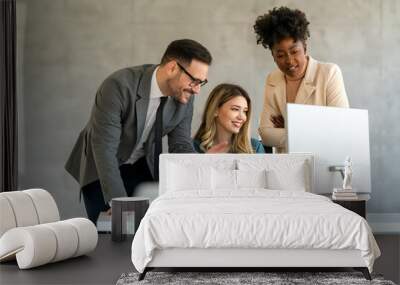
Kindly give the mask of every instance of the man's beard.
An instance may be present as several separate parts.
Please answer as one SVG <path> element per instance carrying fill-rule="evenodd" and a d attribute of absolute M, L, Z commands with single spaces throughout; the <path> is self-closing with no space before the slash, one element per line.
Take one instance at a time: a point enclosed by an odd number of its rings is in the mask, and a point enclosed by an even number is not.
<path fill-rule="evenodd" d="M 188 103 L 191 97 L 191 96 L 195 95 L 195 91 L 194 93 L 193 90 L 189 89 L 184 89 L 178 94 L 175 93 L 173 97 L 174 97 L 174 99 L 183 104 L 184 104 Z"/>

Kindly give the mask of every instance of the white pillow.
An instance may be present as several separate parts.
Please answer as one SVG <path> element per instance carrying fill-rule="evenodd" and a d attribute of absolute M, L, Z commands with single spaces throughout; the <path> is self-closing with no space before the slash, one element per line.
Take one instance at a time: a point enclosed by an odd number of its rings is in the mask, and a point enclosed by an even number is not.
<path fill-rule="evenodd" d="M 262 169 L 266 169 L 267 187 L 269 189 L 280 190 L 311 191 L 311 169 L 310 160 L 299 157 L 290 157 L 290 155 L 277 155 L 266 158 L 238 159 L 238 168 L 241 170 L 245 170 L 256 171 Z"/>
<path fill-rule="evenodd" d="M 169 174 L 167 179 L 167 183 L 166 187 L 168 191 L 181 191 L 197 189 L 211 189 L 212 186 L 211 181 L 211 167 L 201 166 L 185 165 L 173 163 L 169 163 L 168 166 L 169 167 L 168 172 Z"/>
<path fill-rule="evenodd" d="M 237 186 L 239 189 L 242 188 L 266 188 L 268 187 L 267 180 L 267 173 L 266 169 L 262 169 L 264 170 L 236 170 L 237 178 Z"/>
<path fill-rule="evenodd" d="M 212 168 L 212 189 L 215 190 L 235 190 L 237 189 L 237 185 L 236 170 L 226 169 L 220 169 Z"/>
<path fill-rule="evenodd" d="M 241 188 L 267 188 L 267 179 L 266 170 L 236 170 L 222 169 L 218 169 L 212 168 L 212 184 L 213 190 L 237 190 Z"/>
<path fill-rule="evenodd" d="M 308 173 L 306 163 L 304 162 L 291 163 L 288 167 L 276 169 L 271 169 L 267 171 L 268 189 L 279 190 L 304 191 L 309 191 Z"/>

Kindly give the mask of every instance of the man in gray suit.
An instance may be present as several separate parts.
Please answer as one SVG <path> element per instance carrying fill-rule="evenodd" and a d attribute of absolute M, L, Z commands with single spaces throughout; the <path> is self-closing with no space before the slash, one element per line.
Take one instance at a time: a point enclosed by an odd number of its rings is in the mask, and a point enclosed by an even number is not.
<path fill-rule="evenodd" d="M 110 211 L 109 203 L 113 197 L 132 196 L 137 185 L 145 181 L 151 181 L 158 180 L 158 156 L 161 151 L 161 137 L 168 134 L 168 142 L 169 152 L 194 152 L 191 137 L 191 123 L 193 112 L 194 95 L 199 93 L 201 86 L 207 83 L 208 68 L 212 61 L 211 55 L 205 47 L 192 40 L 184 39 L 171 42 L 167 48 L 159 65 L 145 65 L 122 69 L 113 73 L 102 83 L 97 92 L 89 121 L 80 134 L 65 167 L 68 172 L 80 183 L 86 209 L 89 219 L 96 223 L 101 211 Z"/>

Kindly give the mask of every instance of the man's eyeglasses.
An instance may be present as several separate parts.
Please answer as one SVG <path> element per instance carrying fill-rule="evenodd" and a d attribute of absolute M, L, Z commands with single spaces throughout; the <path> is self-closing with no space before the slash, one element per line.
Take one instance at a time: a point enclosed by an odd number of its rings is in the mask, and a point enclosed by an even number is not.
<path fill-rule="evenodd" d="M 207 79 L 203 80 L 196 78 L 189 73 L 181 64 L 177 62 L 177 64 L 184 73 L 191 79 L 191 83 L 189 85 L 190 87 L 194 87 L 200 85 L 200 86 L 204 86 L 208 81 Z"/>

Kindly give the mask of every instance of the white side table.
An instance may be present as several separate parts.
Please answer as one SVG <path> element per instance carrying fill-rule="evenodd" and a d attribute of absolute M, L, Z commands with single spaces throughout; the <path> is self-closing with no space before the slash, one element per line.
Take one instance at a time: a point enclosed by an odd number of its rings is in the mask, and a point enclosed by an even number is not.
<path fill-rule="evenodd" d="M 149 198 L 141 197 L 121 197 L 112 199 L 112 241 L 123 241 L 126 237 L 127 227 L 127 223 L 132 221 L 124 221 L 124 215 L 127 216 L 126 214 L 130 212 L 134 212 L 134 220 L 135 232 L 138 228 L 141 220 L 144 216 L 149 206 Z"/>

